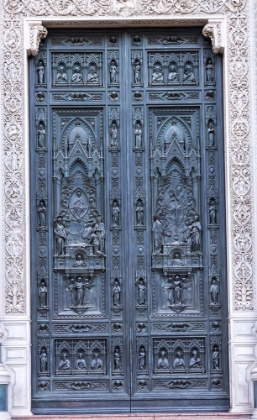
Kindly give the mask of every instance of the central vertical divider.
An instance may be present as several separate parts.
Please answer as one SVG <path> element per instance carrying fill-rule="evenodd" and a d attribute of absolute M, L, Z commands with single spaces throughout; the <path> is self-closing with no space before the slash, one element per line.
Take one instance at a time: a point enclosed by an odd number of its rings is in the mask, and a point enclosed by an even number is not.
<path fill-rule="evenodd" d="M 133 257 L 132 238 L 133 232 L 132 228 L 133 224 L 132 216 L 133 208 L 133 186 L 131 179 L 132 170 L 131 165 L 132 161 L 131 156 L 131 111 L 130 88 L 130 75 L 128 69 L 128 65 L 130 61 L 129 53 L 130 49 L 128 34 L 124 31 L 121 37 L 120 65 L 121 105 L 121 129 L 120 134 L 122 171 L 121 174 L 121 187 L 123 222 L 122 233 L 123 243 L 121 247 L 121 255 L 124 291 L 124 309 L 125 313 L 124 328 L 124 340 L 126 351 L 126 365 L 125 369 L 126 387 L 131 396 L 132 389 L 133 371 L 132 367 L 133 361 L 133 349 L 132 318 L 131 316 L 133 308 Z"/>

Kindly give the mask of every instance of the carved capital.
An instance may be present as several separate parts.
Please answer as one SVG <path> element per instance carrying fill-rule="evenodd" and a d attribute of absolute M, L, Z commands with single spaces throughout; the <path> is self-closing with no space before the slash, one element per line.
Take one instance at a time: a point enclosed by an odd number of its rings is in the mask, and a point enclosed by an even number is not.
<path fill-rule="evenodd" d="M 212 45 L 212 49 L 215 54 L 222 52 L 223 50 L 221 43 L 221 23 L 215 22 L 216 23 L 212 22 L 209 21 L 209 23 L 205 25 L 202 31 L 203 35 L 206 37 L 211 39 Z"/>
<path fill-rule="evenodd" d="M 30 46 L 28 50 L 28 55 L 36 56 L 38 54 L 39 50 L 39 46 L 42 39 L 46 38 L 46 37 L 48 33 L 47 29 L 44 26 L 38 25 L 34 26 L 30 26 Z"/>

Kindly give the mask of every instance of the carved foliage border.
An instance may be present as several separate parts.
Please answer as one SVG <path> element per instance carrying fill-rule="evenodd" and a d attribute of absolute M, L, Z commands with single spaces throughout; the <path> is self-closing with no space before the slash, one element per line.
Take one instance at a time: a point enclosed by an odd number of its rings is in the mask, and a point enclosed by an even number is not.
<path fill-rule="evenodd" d="M 180 17 L 182 21 L 186 15 L 191 17 L 198 16 L 211 17 L 215 14 L 227 15 L 228 21 L 227 25 L 229 77 L 229 131 L 230 165 L 229 169 L 232 228 L 233 237 L 228 239 L 232 240 L 234 308 L 238 310 L 252 310 L 254 306 L 253 301 L 253 240 L 251 158 L 251 145 L 249 117 L 250 113 L 250 98 L 247 13 L 246 0 L 161 0 L 128 0 L 64 0 L 60 1 L 50 0 L 5 0 L 4 7 L 4 92 L 3 98 L 4 120 L 5 190 L 5 257 L 6 269 L 5 292 L 5 313 L 10 314 L 26 314 L 26 271 L 25 189 L 24 144 L 23 137 L 24 123 L 23 84 L 24 76 L 23 72 L 24 66 L 22 50 L 23 35 L 22 18 L 26 16 L 41 18 L 43 16 L 81 16 L 89 18 L 95 16 L 121 17 L 133 16 L 137 18 L 144 16 L 164 18 Z"/>

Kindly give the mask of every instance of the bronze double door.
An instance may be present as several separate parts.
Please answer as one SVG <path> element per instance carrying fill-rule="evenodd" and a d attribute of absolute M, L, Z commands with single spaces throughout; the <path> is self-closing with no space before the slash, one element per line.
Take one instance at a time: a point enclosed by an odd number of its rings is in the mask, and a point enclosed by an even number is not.
<path fill-rule="evenodd" d="M 223 151 L 221 58 L 213 54 L 210 43 L 201 34 L 201 28 L 185 29 L 156 28 L 123 30 L 52 30 L 40 47 L 39 55 L 30 60 L 31 146 L 31 245 L 32 302 L 32 409 L 35 414 L 158 412 L 187 411 L 225 411 L 229 408 L 226 311 L 226 261 Z"/>

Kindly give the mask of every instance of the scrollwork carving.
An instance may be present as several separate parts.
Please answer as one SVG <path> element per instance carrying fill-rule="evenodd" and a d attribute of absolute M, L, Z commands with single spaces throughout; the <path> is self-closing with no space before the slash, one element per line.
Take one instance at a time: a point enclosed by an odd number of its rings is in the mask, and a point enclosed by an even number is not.
<path fill-rule="evenodd" d="M 221 44 L 221 29 L 220 24 L 216 23 L 209 23 L 205 25 L 202 31 L 203 35 L 206 37 L 211 39 L 213 52 L 216 54 L 220 52 L 222 47 Z"/>
<path fill-rule="evenodd" d="M 30 45 L 28 51 L 28 55 L 36 56 L 38 54 L 39 50 L 39 46 L 42 39 L 46 38 L 48 32 L 46 28 L 40 25 L 36 26 L 31 26 L 30 29 Z M 41 71 L 41 76 L 39 77 L 42 77 L 42 68 Z"/>

